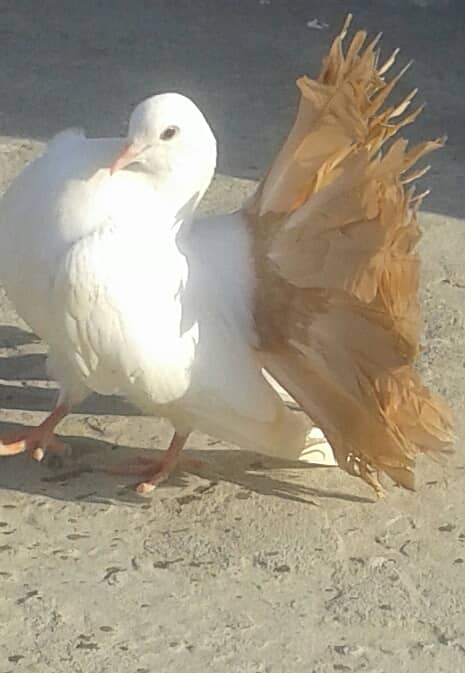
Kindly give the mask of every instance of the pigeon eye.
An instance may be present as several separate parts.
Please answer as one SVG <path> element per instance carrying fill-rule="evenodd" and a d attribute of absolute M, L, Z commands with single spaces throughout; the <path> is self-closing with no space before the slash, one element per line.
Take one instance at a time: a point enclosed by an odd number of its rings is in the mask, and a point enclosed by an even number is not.
<path fill-rule="evenodd" d="M 178 134 L 180 130 L 177 126 L 172 125 L 165 128 L 163 132 L 160 135 L 160 139 L 166 141 L 171 140 L 174 136 Z"/>

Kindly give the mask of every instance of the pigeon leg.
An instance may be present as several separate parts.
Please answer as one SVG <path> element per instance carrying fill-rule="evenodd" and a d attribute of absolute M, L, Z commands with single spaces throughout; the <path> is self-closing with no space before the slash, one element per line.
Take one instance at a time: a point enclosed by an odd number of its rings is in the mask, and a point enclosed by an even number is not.
<path fill-rule="evenodd" d="M 53 432 L 56 426 L 69 412 L 68 406 L 60 403 L 47 418 L 38 426 L 28 430 L 23 430 L 7 436 L 0 438 L 0 456 L 10 456 L 25 452 L 29 452 L 34 459 L 38 461 L 42 460 L 46 452 L 61 456 L 69 453 L 69 446 L 60 440 Z"/>
<path fill-rule="evenodd" d="M 120 466 L 109 468 L 105 471 L 113 475 L 118 474 L 125 475 L 130 474 L 142 477 L 142 481 L 136 485 L 136 491 L 140 494 L 145 494 L 149 493 L 156 488 L 156 486 L 168 478 L 180 460 L 181 452 L 188 438 L 188 434 L 180 434 L 175 432 L 172 438 L 169 446 L 161 460 L 155 460 L 141 457 L 137 458 L 133 461 Z"/>

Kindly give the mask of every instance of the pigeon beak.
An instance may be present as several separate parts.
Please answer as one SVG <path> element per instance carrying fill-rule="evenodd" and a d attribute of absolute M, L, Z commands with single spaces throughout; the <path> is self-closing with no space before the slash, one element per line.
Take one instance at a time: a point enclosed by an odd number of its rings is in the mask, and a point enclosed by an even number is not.
<path fill-rule="evenodd" d="M 110 174 L 113 175 L 116 171 L 124 169 L 126 166 L 135 161 L 139 153 L 139 149 L 134 146 L 134 144 L 129 143 L 124 145 L 121 151 L 110 167 Z"/>

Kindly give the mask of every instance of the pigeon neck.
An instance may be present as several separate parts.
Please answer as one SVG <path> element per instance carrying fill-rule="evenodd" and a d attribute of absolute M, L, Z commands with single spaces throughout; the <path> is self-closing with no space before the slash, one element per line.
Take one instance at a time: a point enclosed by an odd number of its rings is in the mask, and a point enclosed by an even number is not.
<path fill-rule="evenodd" d="M 181 218 L 185 221 L 190 219 L 193 215 L 199 203 L 206 191 L 210 183 L 213 176 L 213 172 L 203 175 L 199 173 L 193 175 L 188 171 L 178 170 L 153 177 L 153 184 L 155 189 L 160 195 L 171 210 L 176 214 L 176 219 Z"/>

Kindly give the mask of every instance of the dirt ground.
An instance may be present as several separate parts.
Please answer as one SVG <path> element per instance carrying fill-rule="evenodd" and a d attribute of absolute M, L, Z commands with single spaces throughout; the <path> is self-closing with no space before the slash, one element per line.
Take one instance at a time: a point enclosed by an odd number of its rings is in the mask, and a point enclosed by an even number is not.
<path fill-rule="evenodd" d="M 317 1 L 239 0 L 73 2 L 66 0 L 0 2 L 1 65 L 0 72 L 0 185 L 2 189 L 55 131 L 78 124 L 97 136 L 121 133 L 133 103 L 156 91 L 177 90 L 193 97 L 213 124 L 220 144 L 219 174 L 203 208 L 220 211 L 237 206 L 267 165 L 291 122 L 296 98 L 293 80 L 305 71 L 313 75 L 347 9 L 354 13 L 356 26 L 385 32 L 384 49 L 401 46 L 404 59 L 416 59 L 401 89 L 417 86 L 428 105 L 411 138 L 449 136 L 447 147 L 432 158 L 433 168 L 423 182 L 433 190 L 422 214 L 424 349 L 420 364 L 425 380 L 448 399 L 456 415 L 456 453 L 443 465 L 421 460 L 416 495 L 391 487 L 386 499 L 376 503 L 365 485 L 333 468 L 296 469 L 195 434 L 187 454 L 202 457 L 203 465 L 191 473 L 180 470 L 148 499 L 138 498 L 125 483 L 102 474 L 98 466 L 164 447 L 170 431 L 163 422 L 140 417 L 117 399 L 93 398 L 63 423 L 62 431 L 74 448 L 73 458 L 61 469 L 19 457 L 0 460 L 0 673 L 323 673 L 363 671 L 367 673 L 456 673 L 465 670 L 465 543 L 464 504 L 465 293 L 464 160 L 465 135 L 464 56 L 465 4 L 446 0 Z M 44 348 L 0 295 L 0 431 L 39 421 L 54 403 L 54 384 L 46 379 Z"/>

